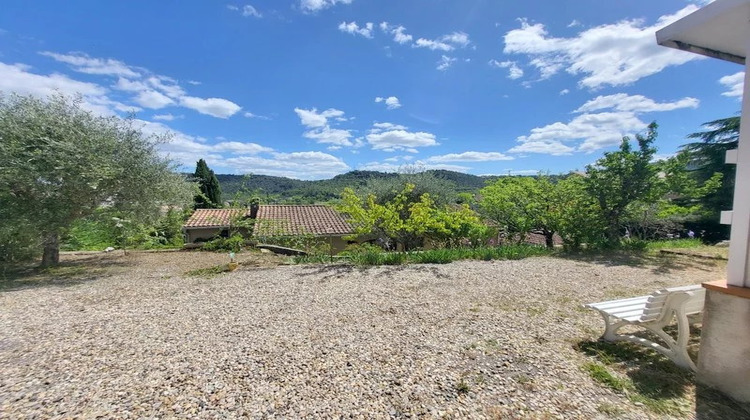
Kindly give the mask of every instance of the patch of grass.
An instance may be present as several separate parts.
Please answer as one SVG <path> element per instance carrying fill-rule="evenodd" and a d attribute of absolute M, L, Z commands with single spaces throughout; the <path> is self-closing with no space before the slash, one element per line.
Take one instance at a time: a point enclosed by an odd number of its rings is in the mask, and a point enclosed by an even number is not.
<path fill-rule="evenodd" d="M 619 392 L 624 393 L 632 388 L 632 383 L 625 379 L 620 378 L 612 374 L 603 364 L 594 362 L 588 362 L 583 365 L 583 370 L 588 373 L 590 377 L 596 381 L 605 385 L 611 389 Z"/>
<path fill-rule="evenodd" d="M 619 416 L 625 413 L 625 410 L 611 403 L 607 402 L 603 402 L 597 406 L 597 411 L 610 416 L 614 417 Z"/>
<path fill-rule="evenodd" d="M 462 379 L 455 385 L 455 389 L 458 394 L 461 395 L 467 394 L 471 389 L 468 383 L 463 379 Z"/>
<path fill-rule="evenodd" d="M 631 343 L 620 342 L 614 343 L 602 341 L 583 341 L 576 346 L 578 350 L 594 357 L 596 361 L 585 363 L 583 368 L 593 379 L 618 392 L 624 393 L 631 402 L 641 404 L 653 413 L 681 417 L 691 412 L 695 386 L 693 373 L 678 367 L 670 360 L 659 353 Z"/>
<path fill-rule="evenodd" d="M 658 251 L 662 249 L 679 249 L 700 248 L 704 246 L 700 239 L 669 239 L 667 240 L 655 240 L 646 242 L 646 250 L 651 251 Z"/>
<path fill-rule="evenodd" d="M 186 276 L 195 277 L 200 277 L 209 278 L 214 277 L 222 273 L 230 271 L 228 264 L 222 264 L 214 266 L 187 271 L 185 274 Z"/>

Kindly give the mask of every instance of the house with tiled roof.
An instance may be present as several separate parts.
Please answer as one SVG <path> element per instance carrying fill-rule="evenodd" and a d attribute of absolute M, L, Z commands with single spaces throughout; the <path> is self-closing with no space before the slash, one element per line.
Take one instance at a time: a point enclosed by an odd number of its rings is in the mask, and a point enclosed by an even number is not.
<path fill-rule="evenodd" d="M 331 207 L 324 205 L 260 205 L 245 209 L 197 209 L 190 217 L 183 226 L 186 243 L 197 243 L 209 240 L 218 236 L 229 236 L 231 226 L 239 219 L 254 219 L 252 236 L 261 240 L 265 238 L 309 235 L 322 238 L 328 241 L 334 253 L 344 250 L 349 242 L 344 237 L 353 234 L 354 230 L 343 215 Z M 250 231 L 242 233 L 250 235 Z"/>

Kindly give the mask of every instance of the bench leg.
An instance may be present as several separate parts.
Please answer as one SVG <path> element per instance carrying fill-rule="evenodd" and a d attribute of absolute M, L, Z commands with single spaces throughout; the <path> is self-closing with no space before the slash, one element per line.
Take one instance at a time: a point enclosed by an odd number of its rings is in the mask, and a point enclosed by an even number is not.
<path fill-rule="evenodd" d="M 627 341 L 642 345 L 653 349 L 661 353 L 671 359 L 674 363 L 683 368 L 696 371 L 696 365 L 690 357 L 687 350 L 690 334 L 690 323 L 687 316 L 680 310 L 672 310 L 669 314 L 660 321 L 653 323 L 633 323 L 626 321 L 618 321 L 603 312 L 600 312 L 605 322 L 605 331 L 601 339 L 608 341 Z M 628 324 L 634 325 L 645 328 L 659 337 L 666 345 L 665 346 L 643 338 L 630 335 L 623 335 L 617 334 L 617 330 Z M 664 331 L 664 328 L 669 325 L 673 317 L 677 317 L 677 324 L 678 334 L 676 340 Z"/>
<path fill-rule="evenodd" d="M 605 325 L 605 330 L 601 338 L 602 340 L 611 341 L 616 341 L 619 337 L 616 333 L 621 327 L 629 323 L 625 321 L 618 321 L 614 318 L 604 312 L 600 311 L 600 315 L 603 317 Z"/>

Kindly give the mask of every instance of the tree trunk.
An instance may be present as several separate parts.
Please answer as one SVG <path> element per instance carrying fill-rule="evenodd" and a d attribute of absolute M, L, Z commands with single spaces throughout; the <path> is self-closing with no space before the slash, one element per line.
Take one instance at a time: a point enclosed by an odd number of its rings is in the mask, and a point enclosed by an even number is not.
<path fill-rule="evenodd" d="M 59 238 L 57 233 L 49 233 L 44 239 L 44 248 L 41 266 L 43 267 L 47 267 L 59 264 Z"/>
<path fill-rule="evenodd" d="M 552 231 L 544 230 L 543 233 L 545 237 L 545 243 L 547 248 L 552 249 L 554 248 L 554 232 Z"/>

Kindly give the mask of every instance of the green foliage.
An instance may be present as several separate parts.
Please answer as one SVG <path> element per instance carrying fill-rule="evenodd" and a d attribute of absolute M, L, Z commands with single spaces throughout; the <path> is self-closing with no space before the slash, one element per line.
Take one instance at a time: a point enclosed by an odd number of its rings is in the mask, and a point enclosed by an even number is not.
<path fill-rule="evenodd" d="M 331 245 L 328 238 L 318 236 L 310 234 L 302 234 L 290 236 L 254 236 L 255 241 L 259 243 L 279 246 L 303 251 L 312 256 L 320 256 L 330 258 L 331 249 Z"/>
<path fill-rule="evenodd" d="M 165 137 L 146 137 L 134 124 L 134 120 L 125 120 L 115 117 L 98 117 L 81 108 L 81 98 L 71 99 L 58 94 L 43 101 L 30 96 L 0 96 L 0 131 L 3 137 L 0 143 L 0 155 L 3 159 L 0 175 L 0 208 L 2 212 L 0 233 L 11 237 L 0 237 L 0 243 L 44 244 L 43 265 L 58 263 L 59 239 L 76 221 L 90 216 L 100 207 L 104 205 L 134 220 L 144 221 L 157 219 L 161 205 L 184 205 L 192 194 L 192 188 L 181 175 L 174 172 L 172 162 L 159 156 L 157 145 L 169 139 Z M 24 226 L 24 230 L 15 230 L 6 226 Z M 28 237 L 19 240 L 17 234 Z M 3 254 L 0 258 L 14 258 Z"/>
<path fill-rule="evenodd" d="M 201 248 L 202 250 L 211 251 L 223 252 L 224 251 L 233 252 L 237 252 L 241 251 L 245 243 L 245 240 L 241 234 L 235 234 L 228 238 L 216 238 L 209 241 L 205 242 Z"/>
<path fill-rule="evenodd" d="M 596 381 L 605 385 L 615 391 L 623 393 L 632 389 L 632 383 L 628 380 L 617 377 L 608 370 L 607 367 L 599 363 L 591 362 L 584 363 L 583 369 Z"/>
<path fill-rule="evenodd" d="M 712 217 L 717 218 L 720 211 L 732 209 L 735 182 L 736 166 L 725 163 L 726 150 L 736 149 L 738 145 L 740 122 L 740 116 L 710 121 L 702 125 L 708 130 L 691 134 L 687 137 L 698 141 L 683 145 L 682 149 L 690 157 L 690 165 L 694 168 L 691 172 L 699 183 L 705 182 L 717 174 L 721 174 L 721 183 L 720 187 L 706 196 L 704 200 L 706 208 L 710 210 Z"/>
<path fill-rule="evenodd" d="M 191 277 L 196 277 L 211 278 L 223 273 L 231 271 L 228 264 L 221 264 L 219 265 L 187 271 L 184 275 Z"/>
<path fill-rule="evenodd" d="M 204 159 L 201 159 L 197 162 L 194 177 L 197 182 L 199 187 L 200 192 L 194 196 L 194 208 L 220 208 L 222 205 L 222 194 L 219 182 L 213 171 L 208 166 Z"/>
<path fill-rule="evenodd" d="M 364 236 L 375 236 L 382 243 L 392 243 L 396 247 L 401 246 L 405 250 L 410 250 L 422 245 L 425 240 L 431 240 L 443 246 L 457 246 L 464 243 L 477 244 L 487 237 L 490 231 L 467 205 L 453 206 L 439 206 L 428 192 L 415 197 L 413 193 L 416 187 L 412 184 L 406 184 L 401 191 L 396 194 L 389 200 L 385 201 L 372 194 L 368 194 L 365 199 L 360 198 L 351 188 L 346 188 L 342 195 L 342 203 L 338 209 L 348 215 L 357 235 Z"/>
<path fill-rule="evenodd" d="M 652 146 L 657 136 L 657 123 L 651 123 L 645 136 L 638 134 L 636 138 L 638 149 L 633 149 L 629 139 L 624 137 L 618 151 L 605 153 L 595 164 L 587 166 L 587 176 L 584 181 L 586 189 L 598 205 L 597 212 L 600 219 L 605 224 L 605 238 L 611 243 L 619 241 L 622 234 L 622 223 L 629 205 L 637 201 L 648 203 L 658 199 L 655 186 L 657 182 L 656 169 L 650 162 L 657 150 Z"/>

